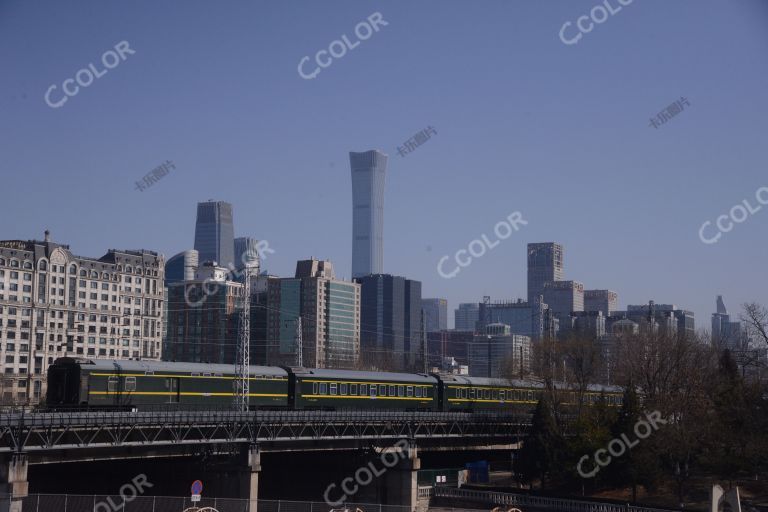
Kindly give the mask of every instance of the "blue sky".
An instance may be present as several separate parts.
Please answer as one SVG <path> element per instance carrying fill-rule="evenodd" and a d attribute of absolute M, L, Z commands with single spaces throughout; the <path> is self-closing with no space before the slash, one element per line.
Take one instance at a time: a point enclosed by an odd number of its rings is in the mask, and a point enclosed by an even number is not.
<path fill-rule="evenodd" d="M 525 297 L 525 243 L 554 240 L 565 244 L 566 278 L 617 291 L 622 305 L 653 301 L 678 304 L 696 312 L 698 326 L 707 328 L 718 292 L 732 311 L 751 299 L 767 304 L 768 206 L 708 246 L 699 241 L 698 228 L 748 197 L 755 204 L 755 190 L 768 184 L 768 2 L 761 0 L 636 0 L 569 46 L 557 36 L 563 24 L 591 11 L 597 0 L 385 1 L 220 2 L 200 1 L 0 1 L 0 239 L 41 238 L 44 228 L 81 255 L 100 256 L 109 248 L 148 248 L 170 255 L 192 246 L 196 202 L 214 197 L 234 204 L 236 234 L 267 239 L 276 252 L 265 263 L 271 274 L 291 275 L 297 258 L 331 258 L 340 275 L 349 277 L 351 256 L 351 189 L 348 152 L 378 148 L 390 155 L 385 204 L 385 271 L 423 281 L 425 296 L 447 297 L 451 310 L 460 302 Z M 530 223 L 450 281 L 436 272 L 437 260 L 462 248 L 516 210 Z M 124 39 L 136 52 L 56 110 L 46 104 L 43 94 L 92 62 L 101 69 L 100 56 Z M 297 64 L 346 34 L 354 42 L 354 26 L 377 11 L 388 24 L 310 81 L 299 77 Z M 146 191 L 137 191 L 134 184 L 164 160 L 172 160 L 177 168 Z M 691 106 L 656 130 L 648 125 L 650 118 L 682 96 Z M 438 133 L 406 158 L 397 155 L 397 147 L 429 125 Z"/>

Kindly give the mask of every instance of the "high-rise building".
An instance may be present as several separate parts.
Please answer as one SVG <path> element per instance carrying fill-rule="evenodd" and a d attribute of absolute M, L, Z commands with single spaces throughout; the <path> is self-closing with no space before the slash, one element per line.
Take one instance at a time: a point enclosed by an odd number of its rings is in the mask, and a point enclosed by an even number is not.
<path fill-rule="evenodd" d="M 235 264 L 234 251 L 234 234 L 232 204 L 222 201 L 209 201 L 198 203 L 194 248 L 199 254 L 199 263 L 214 261 L 220 266 L 227 268 Z"/>
<path fill-rule="evenodd" d="M 436 332 L 448 329 L 447 307 L 447 300 L 439 298 L 426 298 L 422 299 L 421 306 L 425 314 L 426 330 L 428 332 Z"/>
<path fill-rule="evenodd" d="M 489 296 L 483 303 L 479 303 L 478 318 L 475 332 L 484 332 L 487 325 L 495 323 L 502 323 L 510 326 L 512 334 L 527 336 L 534 340 L 541 340 L 551 326 L 551 322 L 548 318 L 548 306 L 543 302 L 541 297 L 536 298 L 532 305 L 521 299 L 514 301 L 491 301 Z"/>
<path fill-rule="evenodd" d="M 479 303 L 461 303 L 454 313 L 455 321 L 455 330 L 460 331 L 468 331 L 475 332 L 477 322 L 479 318 Z"/>
<path fill-rule="evenodd" d="M 532 304 L 537 297 L 544 294 L 544 283 L 563 280 L 563 249 L 562 245 L 552 242 L 547 243 L 528 243 L 527 272 L 528 302 Z"/>
<path fill-rule="evenodd" d="M 745 339 L 744 333 L 742 329 L 742 323 L 739 321 L 731 321 L 730 317 L 725 306 L 722 296 L 718 294 L 716 302 L 716 313 L 712 313 L 712 327 L 711 338 L 713 346 L 734 350 L 738 350 L 747 348 L 744 343 Z"/>
<path fill-rule="evenodd" d="M 398 276 L 383 274 L 376 274 L 355 278 L 361 287 L 361 352 L 363 365 L 367 367 L 395 371 L 412 371 L 423 356 L 423 335 L 421 325 L 421 283 Z"/>
<path fill-rule="evenodd" d="M 384 199 L 385 179 L 388 156 L 376 149 L 364 152 L 350 152 L 350 159 L 352 183 L 353 213 L 352 256 L 352 278 L 373 274 L 383 274 L 383 243 Z"/>
<path fill-rule="evenodd" d="M 511 334 L 509 326 L 502 324 L 490 324 L 486 326 L 485 334 L 475 336 L 469 351 L 469 374 L 474 377 L 497 378 L 523 378 L 530 370 L 530 361 L 531 339 L 526 336 Z"/>
<path fill-rule="evenodd" d="M 168 259 L 165 265 L 165 284 L 166 286 L 180 282 L 194 280 L 196 270 L 199 265 L 199 255 L 197 251 L 193 249 L 181 252 Z"/>
<path fill-rule="evenodd" d="M 297 338 L 296 319 L 301 316 L 301 349 L 303 366 L 318 368 L 353 368 L 357 365 L 360 354 L 360 284 L 336 279 L 331 262 L 312 259 L 298 262 L 295 277 L 289 279 L 275 278 L 268 281 L 267 316 L 267 357 L 269 365 L 296 365 Z"/>
<path fill-rule="evenodd" d="M 656 304 L 652 301 L 645 305 L 628 305 L 626 311 L 614 311 L 612 315 L 606 319 L 606 328 L 608 332 L 612 332 L 612 323 L 625 319 L 631 320 L 637 324 L 640 332 L 660 332 L 669 335 L 675 334 L 692 338 L 695 334 L 695 320 L 693 311 L 680 309 L 674 305 L 666 304 Z"/>
<path fill-rule="evenodd" d="M 48 367 L 56 358 L 63 357 L 102 359 L 160 359 L 164 313 L 164 257 L 156 252 L 111 249 L 99 259 L 73 255 L 68 246 L 52 242 L 46 230 L 44 241 L 0 240 L 0 371 L 3 375 L 0 385 L 0 395 L 4 404 L 36 404 L 45 393 L 45 379 Z"/>
<path fill-rule="evenodd" d="M 198 267 L 194 279 L 175 283 L 168 285 L 168 316 L 163 359 L 169 361 L 221 364 L 235 364 L 239 318 L 243 293 L 243 285 L 230 279 L 231 274 L 228 269 L 215 265 L 209 261 Z"/>
<path fill-rule="evenodd" d="M 593 312 L 598 311 L 602 312 L 603 316 L 607 317 L 612 315 L 614 311 L 618 310 L 618 297 L 617 293 L 610 290 L 584 290 L 584 311 Z"/>
<path fill-rule="evenodd" d="M 584 288 L 583 284 L 577 281 L 550 281 L 545 283 L 543 296 L 545 302 L 553 313 L 559 317 L 567 317 L 572 312 L 577 312 L 584 311 Z"/>
<path fill-rule="evenodd" d="M 236 271 L 241 271 L 247 267 L 251 268 L 252 275 L 257 274 L 260 266 L 260 258 L 257 239 L 249 237 L 239 237 L 234 239 L 234 265 Z"/>

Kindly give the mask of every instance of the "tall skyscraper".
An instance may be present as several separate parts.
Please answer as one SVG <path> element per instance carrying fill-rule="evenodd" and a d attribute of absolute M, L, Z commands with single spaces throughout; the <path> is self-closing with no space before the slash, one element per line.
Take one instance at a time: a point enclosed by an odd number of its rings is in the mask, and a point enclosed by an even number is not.
<path fill-rule="evenodd" d="M 200 264 L 209 261 L 216 261 L 219 266 L 227 268 L 235 264 L 234 251 L 234 236 L 232 204 L 221 201 L 198 202 L 194 249 L 198 251 Z"/>
<path fill-rule="evenodd" d="M 421 306 L 424 311 L 426 323 L 426 331 L 429 332 L 439 332 L 437 331 L 447 330 L 447 300 L 440 298 L 426 298 L 422 300 Z"/>
<path fill-rule="evenodd" d="M 421 314 L 421 283 L 398 276 L 383 274 L 378 274 L 360 277 L 355 280 L 361 285 L 361 352 L 363 364 L 368 367 L 394 371 L 412 371 L 421 355 L 422 343 Z"/>
<path fill-rule="evenodd" d="M 479 303 L 461 303 L 455 311 L 455 330 L 460 331 L 475 331 L 477 322 L 479 318 Z"/>
<path fill-rule="evenodd" d="M 352 278 L 373 274 L 383 274 L 383 243 L 384 197 L 385 179 L 388 156 L 377 149 L 359 153 L 350 152 L 350 160 L 352 183 L 353 209 Z"/>
<path fill-rule="evenodd" d="M 532 243 L 528 244 L 527 273 L 528 295 L 528 302 L 532 305 L 536 298 L 544 294 L 544 286 L 546 282 L 560 281 L 563 277 L 563 249 L 562 245 L 552 242 L 546 243 Z"/>

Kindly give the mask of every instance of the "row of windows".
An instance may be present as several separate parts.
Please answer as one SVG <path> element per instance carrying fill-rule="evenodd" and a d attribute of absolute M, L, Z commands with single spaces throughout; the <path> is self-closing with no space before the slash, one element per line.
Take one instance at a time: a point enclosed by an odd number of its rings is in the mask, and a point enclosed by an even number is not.
<path fill-rule="evenodd" d="M 533 401 L 536 399 L 537 393 L 528 390 L 496 389 L 457 388 L 453 388 L 453 398 L 459 399 L 498 400 L 513 400 L 518 401 L 522 400 Z"/>
<path fill-rule="evenodd" d="M 538 399 L 539 392 L 528 390 L 500 389 L 453 388 L 453 398 L 459 399 L 482 400 L 533 401 Z M 621 397 L 614 395 L 604 395 L 607 403 L 613 405 L 621 405 Z M 585 395 L 585 401 L 589 403 L 597 403 L 601 399 L 601 395 L 593 393 Z M 575 397 L 571 392 L 569 400 L 575 402 Z"/>
<path fill-rule="evenodd" d="M 146 269 L 143 273 L 141 267 L 134 268 L 130 265 L 125 267 L 125 272 L 130 273 L 151 275 L 158 276 L 158 270 L 152 270 Z M 24 261 L 22 265 L 17 259 L 11 259 L 7 264 L 12 268 L 16 268 L 33 269 L 33 264 L 29 261 Z M 64 273 L 65 269 L 63 265 L 58 265 L 53 264 L 50 271 Z M 45 260 L 40 260 L 39 265 L 39 270 L 48 271 L 48 265 Z M 77 265 L 71 264 L 68 272 L 72 275 L 77 275 Z M 99 278 L 99 273 L 91 269 L 90 274 L 91 278 Z M 110 279 L 110 274 L 102 271 L 101 276 L 104 279 Z M 85 270 L 80 270 L 80 276 L 87 277 L 89 273 Z M 0 265 L 5 266 L 7 261 L 3 258 L 0 258 Z M 122 265 L 117 265 L 117 271 L 120 272 L 124 271 Z"/>
<path fill-rule="evenodd" d="M 392 385 L 358 384 L 338 383 L 334 382 L 324 383 L 320 383 L 314 382 L 312 392 L 313 395 L 351 396 L 390 397 L 405 397 L 430 398 L 429 386 Z"/>

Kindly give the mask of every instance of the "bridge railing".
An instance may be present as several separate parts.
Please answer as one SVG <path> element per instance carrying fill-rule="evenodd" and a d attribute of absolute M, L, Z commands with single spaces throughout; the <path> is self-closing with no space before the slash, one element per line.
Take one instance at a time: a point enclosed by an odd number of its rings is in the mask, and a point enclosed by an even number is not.
<path fill-rule="evenodd" d="M 190 497 L 160 497 L 142 496 L 126 499 L 120 496 L 91 495 L 33 494 L 23 500 L 23 512 L 111 512 L 115 510 L 122 512 L 178 512 L 191 507 L 212 507 L 221 512 L 249 512 L 249 499 L 208 498 L 202 497 L 200 502 L 192 503 Z M 258 511 L 263 512 L 329 512 L 333 507 L 323 502 L 316 502 L 281 500 L 258 500 Z M 402 506 L 362 503 L 345 503 L 343 507 L 353 511 L 358 508 L 364 512 L 412 512 L 410 507 Z M 0 496 L 0 511 L 8 510 L 9 500 L 8 496 Z"/>
<path fill-rule="evenodd" d="M 507 493 L 469 489 L 460 489 L 444 487 L 436 487 L 434 493 L 434 497 L 452 498 L 487 504 L 502 505 L 517 507 L 534 507 L 557 512 L 670 512 L 670 510 L 597 502 L 538 496 L 523 494 Z"/>

